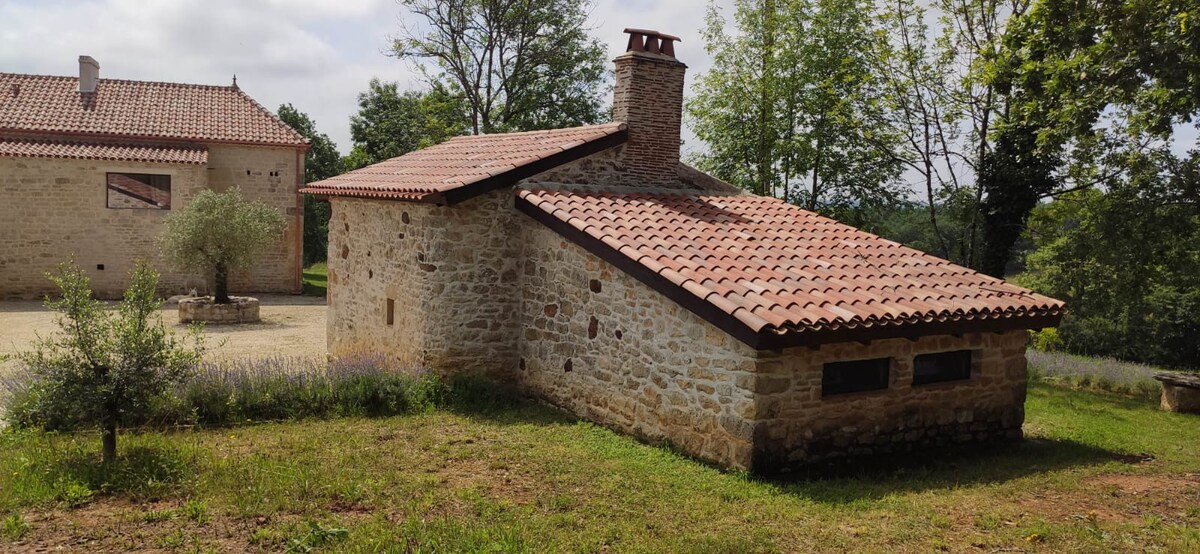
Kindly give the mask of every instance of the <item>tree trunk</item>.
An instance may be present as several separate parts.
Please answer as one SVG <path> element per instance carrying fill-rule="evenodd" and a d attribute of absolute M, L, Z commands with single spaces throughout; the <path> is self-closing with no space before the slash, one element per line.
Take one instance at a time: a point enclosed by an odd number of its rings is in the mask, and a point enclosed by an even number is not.
<path fill-rule="evenodd" d="M 228 284 L 229 272 L 227 267 L 223 264 L 217 264 L 214 271 L 214 303 L 219 304 L 225 304 L 230 303 L 228 291 Z"/>
<path fill-rule="evenodd" d="M 117 456 L 117 424 L 115 419 L 109 418 L 104 423 L 102 434 L 102 460 L 105 465 L 109 464 L 115 461 Z"/>

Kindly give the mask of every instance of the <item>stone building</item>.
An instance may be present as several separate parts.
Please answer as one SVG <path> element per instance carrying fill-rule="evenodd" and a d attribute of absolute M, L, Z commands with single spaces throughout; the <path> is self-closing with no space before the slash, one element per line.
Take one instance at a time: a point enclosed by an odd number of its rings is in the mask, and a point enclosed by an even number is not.
<path fill-rule="evenodd" d="M 330 199 L 332 209 L 329 249 L 329 349 L 336 356 L 372 351 L 446 372 L 485 371 L 580 416 L 653 441 L 667 441 L 698 457 L 730 467 L 766 471 L 825 458 L 1020 436 L 1026 388 L 1025 330 L 1056 325 L 1064 309 L 1062 303 L 770 198 L 743 193 L 680 162 L 679 141 L 684 65 L 674 57 L 675 38 L 652 31 L 630 30 L 628 51 L 617 58 L 613 123 L 568 129 L 461 137 L 303 188 Z"/>
<path fill-rule="evenodd" d="M 184 206 L 199 190 L 239 187 L 245 197 L 261 201 L 278 209 L 290 221 L 286 232 L 254 268 L 233 276 L 233 290 L 265 292 L 300 292 L 301 283 L 302 196 L 296 192 L 303 183 L 306 140 L 236 87 L 99 79 L 99 63 L 87 56 L 79 57 L 79 77 L 64 77 L 0 73 L 0 192 L 0 298 L 36 298 L 55 290 L 43 274 L 71 257 L 88 273 L 99 296 L 120 296 L 135 260 L 148 259 L 162 272 L 162 292 L 173 294 L 192 288 L 206 290 L 207 278 L 175 272 L 159 260 L 157 243 L 165 215 Z"/>

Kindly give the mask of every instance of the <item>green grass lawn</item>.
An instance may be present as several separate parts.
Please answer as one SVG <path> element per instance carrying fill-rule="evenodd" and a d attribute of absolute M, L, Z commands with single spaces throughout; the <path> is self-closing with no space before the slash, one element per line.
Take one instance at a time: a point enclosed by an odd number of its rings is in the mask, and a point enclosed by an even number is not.
<path fill-rule="evenodd" d="M 0 551 L 18 537 L 22 546 L 58 545 L 91 550 L 160 549 L 196 551 L 287 550 L 442 552 L 472 551 L 769 552 L 865 550 L 879 552 L 977 551 L 1196 552 L 1200 545 L 1200 417 L 1162 413 L 1149 403 L 1035 384 L 1028 399 L 1026 441 L 995 450 L 959 452 L 837 478 L 762 479 L 723 471 L 531 403 L 485 415 L 444 411 L 382 419 L 342 419 L 247 426 L 233 429 L 128 435 L 121 445 L 125 460 L 105 473 L 96 467 L 96 435 L 0 434 Z"/>
<path fill-rule="evenodd" d="M 304 295 L 319 296 L 326 296 L 328 283 L 327 272 L 327 266 L 325 262 L 319 262 L 305 269 L 302 275 L 303 287 L 302 291 Z"/>

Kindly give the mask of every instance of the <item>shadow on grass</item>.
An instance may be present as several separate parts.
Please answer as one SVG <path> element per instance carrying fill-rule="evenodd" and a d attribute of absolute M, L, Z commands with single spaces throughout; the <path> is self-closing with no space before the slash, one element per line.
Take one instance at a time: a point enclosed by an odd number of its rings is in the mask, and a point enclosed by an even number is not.
<path fill-rule="evenodd" d="M 180 487 L 195 475 L 194 457 L 180 449 L 157 445 L 133 445 L 120 450 L 117 460 L 108 464 L 101 463 L 98 451 L 82 448 L 72 448 L 55 453 L 46 460 L 45 478 L 53 489 L 57 499 L 71 505 L 82 504 L 95 495 L 119 495 L 141 500 L 151 500 L 178 494 Z"/>
<path fill-rule="evenodd" d="M 777 486 L 782 491 L 820 502 L 842 504 L 882 498 L 893 494 L 951 489 L 963 486 L 995 484 L 1057 471 L 1098 465 L 1114 462 L 1134 464 L 1146 461 L 1144 457 L 1118 453 L 1072 441 L 1034 438 L 993 443 L 932 448 L 924 451 L 899 455 L 853 459 L 812 466 L 797 472 L 757 477 L 760 481 Z"/>

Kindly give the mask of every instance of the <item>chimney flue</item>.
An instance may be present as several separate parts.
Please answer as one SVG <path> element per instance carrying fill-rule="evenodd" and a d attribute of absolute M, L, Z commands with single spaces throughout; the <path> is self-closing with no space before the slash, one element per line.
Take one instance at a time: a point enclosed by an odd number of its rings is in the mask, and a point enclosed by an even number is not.
<path fill-rule="evenodd" d="M 93 58 L 86 55 L 82 55 L 78 57 L 79 67 L 79 93 L 95 93 L 99 78 L 99 63 Z"/>
<path fill-rule="evenodd" d="M 670 187 L 679 187 L 678 169 L 679 165 L 681 120 L 686 65 L 675 58 L 673 45 L 680 38 L 650 30 L 638 29 L 625 29 L 629 36 L 627 51 L 614 59 L 616 80 L 614 88 L 613 120 L 626 123 L 628 138 L 621 155 L 625 168 L 624 177 L 630 185 Z"/>

